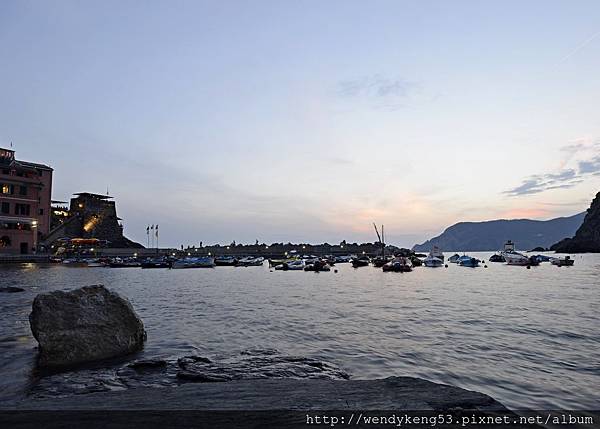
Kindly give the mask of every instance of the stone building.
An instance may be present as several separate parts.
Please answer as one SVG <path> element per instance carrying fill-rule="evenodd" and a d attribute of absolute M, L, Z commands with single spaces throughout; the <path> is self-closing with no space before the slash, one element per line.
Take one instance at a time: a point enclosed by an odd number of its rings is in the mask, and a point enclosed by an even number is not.
<path fill-rule="evenodd" d="M 50 228 L 52 180 L 53 169 L 46 165 L 17 160 L 13 150 L 0 148 L 0 254 L 30 254 L 37 251 L 40 243 L 46 238 Z"/>
<path fill-rule="evenodd" d="M 115 202 L 111 196 L 83 192 L 74 194 L 67 212 L 66 207 L 55 207 L 53 211 L 53 228 L 47 241 L 46 245 L 52 245 L 56 240 L 68 238 L 95 238 L 108 242 L 107 247 L 120 248 L 139 248 L 144 247 L 128 239 L 123 235 L 123 226 L 120 219 L 117 215 Z"/>

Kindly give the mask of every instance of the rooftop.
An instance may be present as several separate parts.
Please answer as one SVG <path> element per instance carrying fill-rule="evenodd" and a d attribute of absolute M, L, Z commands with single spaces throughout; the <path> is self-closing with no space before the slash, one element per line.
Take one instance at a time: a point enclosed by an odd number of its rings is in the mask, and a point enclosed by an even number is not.
<path fill-rule="evenodd" d="M 78 197 L 88 197 L 104 200 L 111 199 L 114 197 L 107 195 L 90 193 L 86 192 L 81 192 L 80 193 L 76 193 L 72 194 L 75 195 Z"/>

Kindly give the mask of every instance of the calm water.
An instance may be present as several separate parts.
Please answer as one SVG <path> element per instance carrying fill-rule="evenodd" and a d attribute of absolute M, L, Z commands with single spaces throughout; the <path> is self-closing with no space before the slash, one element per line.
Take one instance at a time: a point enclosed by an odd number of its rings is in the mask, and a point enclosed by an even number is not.
<path fill-rule="evenodd" d="M 249 348 L 274 348 L 283 353 L 321 358 L 336 364 L 356 378 L 376 378 L 398 375 L 414 376 L 485 392 L 512 408 L 539 408 L 599 409 L 600 403 L 600 255 L 575 256 L 575 267 L 561 268 L 545 264 L 531 269 L 488 263 L 488 268 L 468 269 L 451 264 L 448 268 L 416 268 L 411 274 L 387 273 L 371 267 L 354 269 L 348 264 L 337 265 L 338 273 L 271 272 L 265 267 L 166 270 L 48 267 L 0 267 L 0 285 L 24 287 L 26 292 L 0 295 L 0 399 L 14 398 L 26 393 L 34 364 L 35 342 L 30 333 L 28 319 L 32 299 L 37 293 L 101 283 L 117 291 L 130 300 L 145 324 L 149 337 L 142 356 L 178 356 L 195 353 L 211 356 L 236 352 Z M 473 253 L 486 261 L 491 253 Z"/>

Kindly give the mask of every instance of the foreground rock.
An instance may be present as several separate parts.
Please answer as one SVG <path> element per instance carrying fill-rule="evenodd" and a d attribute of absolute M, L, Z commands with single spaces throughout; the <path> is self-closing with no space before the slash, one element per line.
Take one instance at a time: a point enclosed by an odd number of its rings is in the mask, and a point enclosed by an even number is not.
<path fill-rule="evenodd" d="M 70 292 L 57 291 L 38 295 L 34 300 L 31 313 L 29 317 L 32 332 L 39 344 L 39 365 L 47 367 L 67 366 L 125 355 L 142 349 L 146 335 L 143 324 L 128 301 L 101 285 L 84 287 Z"/>
<path fill-rule="evenodd" d="M 569 253 L 600 252 L 600 193 L 599 191 L 591 204 L 584 219 L 583 223 L 576 232 L 574 237 L 565 239 L 553 245 L 551 250 L 561 253 Z"/>
<path fill-rule="evenodd" d="M 370 380 L 276 379 L 254 380 L 236 380 L 225 383 L 188 383 L 177 387 L 151 388 L 141 387 L 129 390 L 93 393 L 77 396 L 76 401 L 71 398 L 31 398 L 19 401 L 5 403 L 0 408 L 29 409 L 92 410 L 96 409 L 175 410 L 287 410 L 320 409 L 341 410 L 345 409 L 378 410 L 445 410 L 459 408 L 484 411 L 507 410 L 504 406 L 489 396 L 481 393 L 410 377 L 391 377 L 386 379 Z"/>

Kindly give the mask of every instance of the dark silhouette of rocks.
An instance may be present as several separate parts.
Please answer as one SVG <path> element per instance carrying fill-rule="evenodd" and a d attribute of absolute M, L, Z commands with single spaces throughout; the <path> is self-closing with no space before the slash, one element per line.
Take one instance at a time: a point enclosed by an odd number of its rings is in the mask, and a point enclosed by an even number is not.
<path fill-rule="evenodd" d="M 29 319 L 32 332 L 39 344 L 39 366 L 46 367 L 67 366 L 125 355 L 142 349 L 146 336 L 143 324 L 128 301 L 101 285 L 94 285 L 80 288 L 70 292 L 56 291 L 36 296 Z"/>
<path fill-rule="evenodd" d="M 583 222 L 572 238 L 567 238 L 553 245 L 550 249 L 560 253 L 571 253 L 600 252 L 600 192 L 597 193 L 586 214 Z"/>

